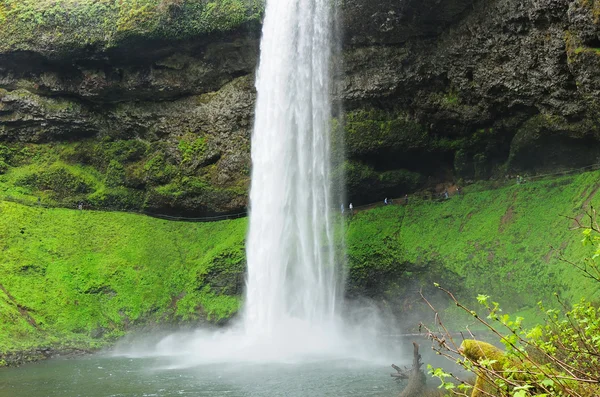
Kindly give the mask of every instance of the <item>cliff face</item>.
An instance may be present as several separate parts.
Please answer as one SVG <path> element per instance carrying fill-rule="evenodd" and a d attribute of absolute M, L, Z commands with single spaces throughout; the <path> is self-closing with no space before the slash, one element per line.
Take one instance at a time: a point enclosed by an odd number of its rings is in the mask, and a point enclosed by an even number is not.
<path fill-rule="evenodd" d="M 536 172 L 584 166 L 596 163 L 600 152 L 598 141 L 600 134 L 600 3 L 596 1 L 540 0 L 497 0 L 493 1 L 431 1 L 377 2 L 348 1 L 346 12 L 347 23 L 343 98 L 348 114 L 348 149 L 353 159 L 378 171 L 371 175 L 373 186 L 385 179 L 386 172 L 403 168 L 420 173 L 422 177 L 475 179 L 521 172 Z M 360 174 L 355 178 L 351 171 L 349 181 L 358 185 L 364 183 Z"/>
<path fill-rule="evenodd" d="M 7 24 L 1 29 L 11 38 L 0 46 L 0 142 L 5 184 L 36 195 L 51 204 L 71 206 L 80 201 L 94 207 L 145 210 L 162 213 L 206 214 L 235 212 L 245 207 L 249 176 L 250 129 L 254 105 L 253 75 L 257 61 L 262 3 L 231 0 L 216 3 L 148 0 L 141 2 L 107 2 L 100 6 L 91 1 L 61 3 L 54 8 L 26 1 L 24 5 L 8 2 L 0 8 Z M 25 11 L 35 13 L 39 19 L 28 20 Z M 19 195 L 15 189 L 5 188 L 9 193 Z"/>
<path fill-rule="evenodd" d="M 145 0 L 149 5 L 141 11 L 116 4 L 101 10 L 85 10 L 87 2 L 65 3 L 50 10 L 31 2 L 5 2 L 0 8 L 6 40 L 0 47 L 0 167 L 7 193 L 40 195 L 49 202 L 67 206 L 82 199 L 96 207 L 146 209 L 154 211 L 193 214 L 236 212 L 246 205 L 250 163 L 249 150 L 254 102 L 253 76 L 258 55 L 260 4 L 227 0 L 205 6 L 200 2 Z M 600 154 L 600 2 L 592 0 L 448 0 L 365 1 L 342 1 L 344 48 L 336 95 L 344 109 L 344 137 L 349 160 L 345 165 L 350 199 L 358 203 L 397 195 L 440 181 L 502 177 L 507 173 L 536 172 L 595 164 Z M 23 4 L 34 7 L 33 17 L 24 17 Z"/>

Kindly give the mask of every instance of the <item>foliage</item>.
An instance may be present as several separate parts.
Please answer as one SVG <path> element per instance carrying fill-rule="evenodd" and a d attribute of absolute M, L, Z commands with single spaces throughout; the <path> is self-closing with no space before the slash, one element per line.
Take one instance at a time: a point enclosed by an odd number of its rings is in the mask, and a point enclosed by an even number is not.
<path fill-rule="evenodd" d="M 79 202 L 83 201 L 89 208 L 100 209 L 164 212 L 171 209 L 198 213 L 223 211 L 219 206 L 236 200 L 242 203 L 247 193 L 246 185 L 240 184 L 224 187 L 215 186 L 210 183 L 214 166 L 206 166 L 203 162 L 207 146 L 206 137 L 187 134 L 182 137 L 175 153 L 163 142 L 150 143 L 141 139 L 123 140 L 106 140 L 90 139 L 73 143 L 29 144 L 12 143 L 6 146 L 0 146 L 0 196 L 35 203 L 39 196 L 45 205 L 73 208 Z M 2 160 L 7 165 L 2 169 Z"/>
<path fill-rule="evenodd" d="M 63 163 L 58 162 L 45 169 L 41 169 L 32 173 L 23 176 L 15 181 L 16 185 L 35 189 L 41 191 L 52 191 L 59 199 L 69 195 L 77 196 L 78 195 L 88 193 L 92 191 L 95 181 L 74 167 L 71 167 Z"/>
<path fill-rule="evenodd" d="M 171 178 L 178 172 L 174 164 L 170 163 L 165 153 L 160 151 L 154 153 L 152 157 L 144 164 L 144 169 L 147 179 L 157 184 L 161 184 L 168 183 Z"/>
<path fill-rule="evenodd" d="M 546 309 L 540 301 L 540 309 L 545 317 L 545 322 L 530 329 L 523 328 L 524 317 L 505 315 L 497 302 L 490 302 L 490 296 L 480 294 L 477 299 L 487 313 L 485 317 L 463 305 L 448 291 L 438 286 L 442 290 L 447 293 L 456 305 L 474 318 L 477 323 L 490 331 L 497 341 L 503 345 L 505 352 L 501 352 L 495 347 L 484 342 L 464 340 L 459 348 L 443 323 L 436 314 L 436 329 L 423 325 L 434 342 L 434 350 L 454 361 L 464 368 L 475 373 L 478 377 L 474 384 L 454 377 L 442 370 L 430 368 L 430 373 L 442 381 L 441 387 L 451 391 L 453 395 L 470 396 L 526 397 L 533 396 L 566 396 L 588 397 L 600 395 L 600 308 L 584 298 L 570 307 L 559 299 L 561 309 Z M 595 252 L 580 269 L 596 283 L 600 282 L 600 267 L 598 261 L 600 254 L 600 232 L 593 209 L 590 213 L 590 225 L 584 228 L 584 244 L 593 244 Z M 454 378 L 461 384 L 458 388 L 448 378 Z"/>
<path fill-rule="evenodd" d="M 59 52 L 82 49 L 89 45 L 104 47 L 116 46 L 122 41 L 137 37 L 164 39 L 181 39 L 213 32 L 229 31 L 248 23 L 260 21 L 264 8 L 263 2 L 259 0 L 130 0 L 126 1 L 118 0 L 1 0 L 0 5 L 0 34 L 4 39 L 0 46 L 0 51 L 17 50 L 27 50 L 38 47 L 52 47 Z M 51 40 L 51 46 L 43 40 Z"/>
<path fill-rule="evenodd" d="M 178 147 L 181 154 L 181 165 L 184 166 L 194 160 L 199 158 L 203 156 L 207 148 L 207 144 L 206 137 L 202 136 L 201 137 L 197 137 L 193 134 L 190 133 L 185 135 L 180 141 Z"/>
<path fill-rule="evenodd" d="M 420 285 L 426 286 L 441 278 L 456 291 L 461 299 L 472 302 L 472 296 L 485 293 L 496 297 L 509 310 L 527 314 L 528 321 L 537 321 L 537 304 L 539 300 L 551 301 L 556 290 L 565 300 L 576 301 L 583 296 L 599 300 L 600 292 L 595 283 L 574 268 L 564 266 L 561 255 L 581 262 L 588 251 L 568 229 L 574 221 L 563 216 L 576 217 L 585 207 L 598 200 L 597 180 L 600 172 L 591 172 L 571 177 L 563 177 L 518 185 L 514 182 L 498 187 L 490 183 L 481 183 L 463 187 L 460 197 L 453 191 L 450 199 L 440 202 L 409 196 L 409 205 L 404 207 L 402 198 L 394 198 L 395 205 L 359 212 L 347 220 L 349 283 L 354 288 L 364 289 L 380 280 L 378 292 L 389 302 L 394 296 Z M 461 318 L 452 318 L 453 323 L 458 324 Z"/>
<path fill-rule="evenodd" d="M 137 325 L 158 322 L 211 320 L 215 323 L 231 316 L 239 307 L 239 294 L 224 294 L 226 290 L 236 291 L 235 283 L 243 279 L 244 260 L 243 251 L 246 223 L 245 219 L 212 223 L 187 223 L 171 222 L 130 214 L 29 207 L 0 201 L 0 351 L 4 352 L 46 345 L 58 346 L 67 341 L 83 347 L 92 347 L 109 342 Z M 223 270 L 225 255 L 228 259 L 225 265 L 231 277 L 217 277 Z"/>
<path fill-rule="evenodd" d="M 125 180 L 125 172 L 124 168 L 122 164 L 116 160 L 111 160 L 107 169 L 105 182 L 107 187 L 117 187 L 122 186 Z"/>

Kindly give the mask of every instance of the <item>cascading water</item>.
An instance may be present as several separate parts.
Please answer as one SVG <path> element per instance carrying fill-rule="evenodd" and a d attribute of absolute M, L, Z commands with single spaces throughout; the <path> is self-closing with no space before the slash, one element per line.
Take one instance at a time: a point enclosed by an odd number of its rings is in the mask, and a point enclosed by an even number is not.
<path fill-rule="evenodd" d="M 252 145 L 252 176 L 250 225 L 247 244 L 248 281 L 245 308 L 244 326 L 249 335 L 272 335 L 291 331 L 287 327 L 321 329 L 333 326 L 338 291 L 336 279 L 330 192 L 330 130 L 331 110 L 330 89 L 331 35 L 331 0 L 268 0 L 264 25 L 260 64 L 257 80 L 258 95 Z"/>

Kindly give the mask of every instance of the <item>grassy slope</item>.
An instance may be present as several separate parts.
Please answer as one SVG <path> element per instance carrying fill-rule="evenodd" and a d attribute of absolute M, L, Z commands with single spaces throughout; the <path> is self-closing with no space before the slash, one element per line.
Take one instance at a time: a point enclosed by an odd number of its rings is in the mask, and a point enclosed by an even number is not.
<path fill-rule="evenodd" d="M 122 334 L 131 324 L 201 319 L 208 316 L 214 320 L 228 316 L 238 308 L 240 291 L 227 286 L 244 272 L 243 243 L 247 222 L 243 220 L 204 224 L 169 222 L 130 214 L 38 208 L 0 202 L 0 282 L 13 299 L 0 289 L 0 352 L 63 341 L 89 347 Z M 393 303 L 401 295 L 415 301 L 414 283 L 438 282 L 462 290 L 462 295 L 471 297 L 484 292 L 513 310 L 526 310 L 542 299 L 549 301 L 554 291 L 560 291 L 571 300 L 583 295 L 596 299 L 600 298 L 597 286 L 560 261 L 558 252 L 550 246 L 561 248 L 568 259 L 579 260 L 589 253 L 582 245 L 580 233 L 567 230 L 572 223 L 559 215 L 577 216 L 585 205 L 597 203 L 600 172 L 596 172 L 487 191 L 479 184 L 466 189 L 464 195 L 442 203 L 412 201 L 408 207 L 391 206 L 358 213 L 347 221 L 346 232 L 350 269 L 349 274 L 350 292 L 365 292 Z M 90 337 L 104 332 L 99 340 Z M 36 321 L 37 329 L 27 321 Z"/>
<path fill-rule="evenodd" d="M 481 190 L 481 185 L 465 189 L 464 197 L 454 197 L 443 203 L 413 202 L 407 207 L 391 206 L 357 214 L 349 223 L 347 241 L 351 268 L 350 279 L 359 286 L 373 282 L 373 274 L 384 280 L 380 284 L 387 292 L 384 297 L 391 299 L 399 292 L 408 292 L 403 282 L 412 278 L 424 283 L 438 282 L 454 289 L 461 289 L 463 297 L 473 297 L 479 294 L 489 294 L 506 308 L 523 311 L 535 307 L 540 300 L 553 301 L 552 293 L 559 292 L 567 299 L 576 299 L 582 296 L 600 300 L 600 289 L 597 284 L 583 277 L 580 272 L 560 260 L 560 253 L 571 260 L 580 262 L 591 250 L 581 244 L 582 234 L 568 229 L 575 223 L 561 216 L 579 216 L 589 204 L 599 204 L 600 171 L 575 176 L 521 185 L 512 185 L 496 190 Z M 400 269 L 414 273 L 404 279 L 398 275 Z"/>
<path fill-rule="evenodd" d="M 239 307 L 239 297 L 232 295 L 214 295 L 206 279 L 208 274 L 218 274 L 222 265 L 243 271 L 243 242 L 246 226 L 245 220 L 203 224 L 174 223 L 135 215 L 59 209 L 38 209 L 0 201 L 0 283 L 13 298 L 14 302 L 0 289 L 0 350 L 75 339 L 85 346 L 93 342 L 87 336 L 100 332 L 106 333 L 105 338 L 120 335 L 125 327 L 139 321 L 165 321 L 208 317 L 214 320 L 231 315 Z M 37 324 L 37 328 L 31 326 L 19 312 L 15 302 L 22 306 Z"/>

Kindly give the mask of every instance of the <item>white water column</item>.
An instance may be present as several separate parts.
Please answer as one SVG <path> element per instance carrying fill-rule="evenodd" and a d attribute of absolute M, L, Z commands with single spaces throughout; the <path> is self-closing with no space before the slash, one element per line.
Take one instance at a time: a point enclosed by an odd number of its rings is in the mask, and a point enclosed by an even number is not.
<path fill-rule="evenodd" d="M 250 222 L 247 244 L 248 275 L 244 319 L 244 327 L 249 335 L 275 336 L 292 330 L 306 332 L 317 329 L 321 333 L 334 325 L 336 308 L 337 286 L 331 210 L 338 207 L 330 199 L 330 123 L 331 117 L 330 76 L 332 48 L 332 0 L 268 0 L 262 38 L 260 62 L 256 85 L 258 94 L 252 144 L 252 174 Z"/>

